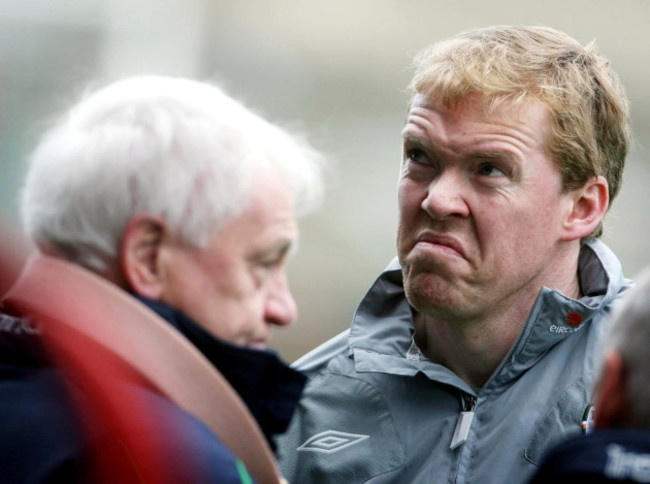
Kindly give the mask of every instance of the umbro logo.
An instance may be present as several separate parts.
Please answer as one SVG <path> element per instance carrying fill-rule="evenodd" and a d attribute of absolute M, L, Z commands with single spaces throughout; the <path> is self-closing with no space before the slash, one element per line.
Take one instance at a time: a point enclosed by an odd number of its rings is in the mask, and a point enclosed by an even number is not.
<path fill-rule="evenodd" d="M 329 430 L 315 435 L 310 438 L 297 449 L 299 451 L 309 451 L 327 453 L 333 453 L 356 444 L 364 440 L 369 438 L 369 435 L 356 434 L 343 432 L 333 430 Z"/>

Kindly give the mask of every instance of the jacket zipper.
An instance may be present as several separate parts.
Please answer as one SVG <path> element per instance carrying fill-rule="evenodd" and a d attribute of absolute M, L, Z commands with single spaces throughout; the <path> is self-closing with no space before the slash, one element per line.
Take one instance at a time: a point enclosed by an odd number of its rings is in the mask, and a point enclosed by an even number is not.
<path fill-rule="evenodd" d="M 467 439 L 472 421 L 474 416 L 474 409 L 476 402 L 476 397 L 462 393 L 460 395 L 462 409 L 456 424 L 450 447 L 451 451 L 464 444 Z"/>

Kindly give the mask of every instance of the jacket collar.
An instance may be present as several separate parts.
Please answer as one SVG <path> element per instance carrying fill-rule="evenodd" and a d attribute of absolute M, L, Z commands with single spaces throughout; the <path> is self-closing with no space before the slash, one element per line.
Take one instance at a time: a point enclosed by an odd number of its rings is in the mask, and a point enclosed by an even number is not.
<path fill-rule="evenodd" d="M 518 339 L 490 380 L 488 385 L 502 385 L 532 366 L 552 347 L 572 334 L 586 328 L 594 316 L 610 304 L 627 283 L 623 278 L 620 263 L 604 243 L 594 239 L 582 247 L 579 258 L 579 273 L 580 283 L 584 296 L 579 300 L 571 299 L 560 292 L 545 287 L 541 290 Z M 413 351 L 413 311 L 404 295 L 402 274 L 398 261 L 394 259 L 374 283 L 362 301 L 354 317 L 349 339 L 349 353 L 354 356 L 357 371 L 378 372 L 412 376 L 420 372 L 435 380 L 455 386 L 472 395 L 476 392 L 445 366 L 432 363 L 417 351 Z"/>
<path fill-rule="evenodd" d="M 307 380 L 305 376 L 284 364 L 274 351 L 266 350 L 257 350 L 233 345 L 216 338 L 183 313 L 164 303 L 137 296 L 134 297 L 151 309 L 168 322 L 189 340 L 219 371 L 234 388 L 247 406 L 260 426 L 271 447 L 275 450 L 272 435 L 284 432 L 287 428 Z"/>

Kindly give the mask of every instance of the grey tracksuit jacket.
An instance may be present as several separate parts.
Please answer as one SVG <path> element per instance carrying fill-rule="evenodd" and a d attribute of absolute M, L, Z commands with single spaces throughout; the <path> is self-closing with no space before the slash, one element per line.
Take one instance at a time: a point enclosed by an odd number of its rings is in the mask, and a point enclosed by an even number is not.
<path fill-rule="evenodd" d="M 526 483 L 550 445 L 567 436 L 580 433 L 584 414 L 589 405 L 607 317 L 620 293 L 630 285 L 623 277 L 619 261 L 602 242 L 593 241 L 582 247 L 579 263 L 579 276 L 583 298 L 575 300 L 543 287 L 516 342 L 482 389 L 470 387 L 450 370 L 426 359 L 413 343 L 412 311 L 404 295 L 400 267 L 395 259 L 378 278 L 360 304 L 350 328 L 297 361 L 295 366 L 312 377 L 288 431 L 279 441 L 281 470 L 290 483 L 481 483 Z M 459 438 L 453 439 L 456 430 L 461 430 Z"/>

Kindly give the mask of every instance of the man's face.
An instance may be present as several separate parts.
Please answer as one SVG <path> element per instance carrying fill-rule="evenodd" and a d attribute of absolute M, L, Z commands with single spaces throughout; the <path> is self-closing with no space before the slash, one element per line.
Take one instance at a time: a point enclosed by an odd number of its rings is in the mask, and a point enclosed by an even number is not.
<path fill-rule="evenodd" d="M 260 348 L 266 347 L 272 325 L 287 325 L 297 317 L 297 308 L 288 286 L 286 267 L 287 258 L 298 234 L 291 194 L 277 173 L 266 171 L 256 174 L 249 203 L 241 216 L 225 224 L 205 249 L 176 244 L 166 245 L 161 254 L 165 280 L 161 300 L 182 311 L 205 329 L 222 340 L 239 345 Z"/>
<path fill-rule="evenodd" d="M 461 320 L 488 316 L 514 304 L 532 303 L 542 285 L 555 282 L 561 269 L 560 231 L 571 204 L 570 194 L 562 193 L 560 172 L 545 152 L 543 143 L 548 127 L 547 113 L 541 104 L 530 102 L 519 107 L 501 105 L 487 112 L 478 97 L 470 97 L 451 111 L 429 101 L 419 94 L 412 103 L 404 132 L 404 153 L 398 192 L 400 214 L 397 239 L 398 254 L 403 270 L 407 298 L 418 311 L 436 317 Z"/>

